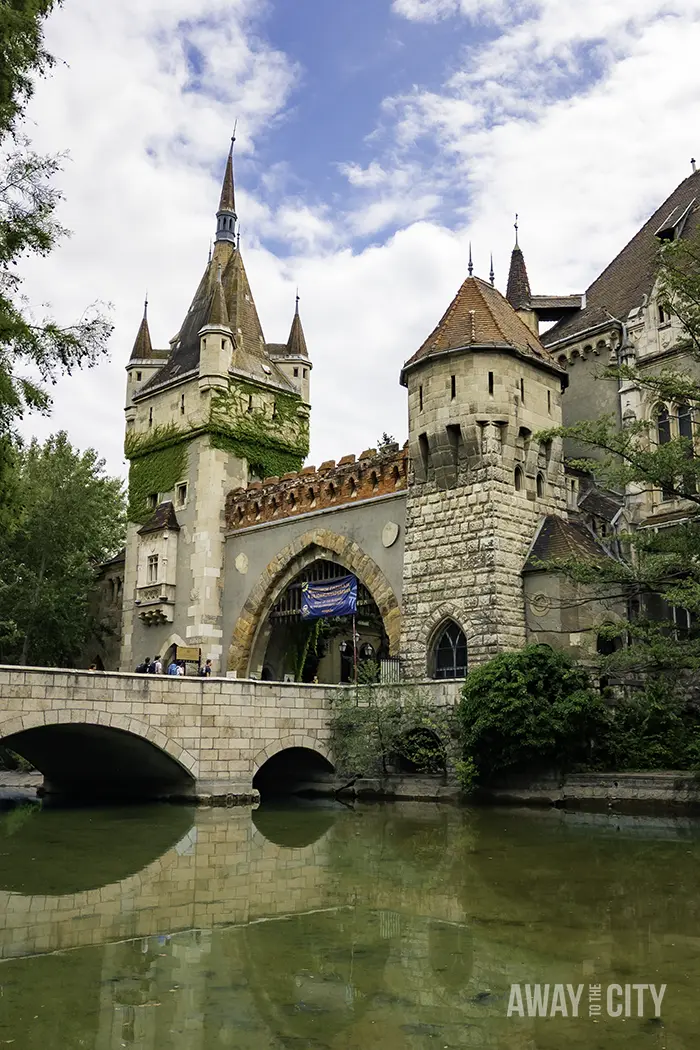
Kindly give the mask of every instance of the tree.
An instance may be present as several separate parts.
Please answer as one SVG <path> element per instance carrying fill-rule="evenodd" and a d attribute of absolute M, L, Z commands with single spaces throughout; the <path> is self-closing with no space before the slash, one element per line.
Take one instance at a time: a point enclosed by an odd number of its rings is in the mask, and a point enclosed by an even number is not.
<path fill-rule="evenodd" d="M 601 661 L 608 670 L 669 673 L 676 677 L 679 670 L 700 668 L 700 633 L 691 621 L 700 617 L 700 458 L 696 454 L 694 435 L 673 437 L 669 427 L 660 439 L 659 428 L 665 425 L 664 408 L 660 417 L 649 419 L 627 419 L 621 429 L 613 418 L 605 417 L 551 430 L 537 436 L 542 440 L 558 436 L 571 439 L 592 454 L 572 461 L 571 465 L 588 473 L 604 486 L 622 493 L 641 493 L 661 489 L 668 497 L 684 501 L 688 513 L 672 528 L 633 531 L 623 537 L 625 558 L 586 565 L 571 559 L 548 563 L 548 567 L 587 587 L 593 596 L 617 597 L 628 604 L 629 618 L 606 631 L 634 644 L 619 647 Z M 683 323 L 683 337 L 677 345 L 691 366 L 700 364 L 700 230 L 695 236 L 659 246 L 658 300 Z M 696 431 L 700 400 L 700 370 L 664 369 L 656 373 L 625 354 L 625 345 L 620 348 L 620 364 L 604 370 L 603 377 L 640 388 L 649 402 L 672 407 L 687 423 L 686 430 Z M 688 611 L 681 624 L 673 621 L 671 608 Z"/>
<path fill-rule="evenodd" d="M 391 446 L 396 444 L 395 438 L 391 435 L 387 434 L 387 432 L 383 432 L 382 437 L 378 440 L 377 445 L 378 451 L 385 451 Z"/>
<path fill-rule="evenodd" d="M 341 689 L 333 699 L 330 725 L 336 766 L 341 773 L 353 776 L 385 775 L 398 766 L 408 765 L 413 771 L 427 773 L 443 772 L 451 762 L 456 733 L 454 710 L 450 707 L 439 708 L 416 686 L 365 684 L 356 689 Z"/>
<path fill-rule="evenodd" d="M 604 735 L 601 731 L 606 722 L 606 708 L 598 692 L 593 689 L 586 671 L 574 665 L 567 656 L 544 645 L 530 645 L 518 652 L 503 653 L 469 673 L 464 685 L 458 713 L 462 737 L 463 758 L 477 778 L 487 781 L 503 773 L 565 770 L 589 764 L 593 741 Z"/>
<path fill-rule="evenodd" d="M 47 255 L 67 232 L 54 218 L 61 195 L 50 183 L 61 165 L 62 157 L 41 156 L 31 151 L 27 139 L 17 134 L 17 126 L 33 90 L 33 76 L 44 74 L 54 61 L 43 47 L 43 21 L 56 5 L 55 0 L 3 0 L 0 4 L 0 486 L 7 472 L 6 457 L 12 454 L 7 439 L 14 437 L 14 424 L 28 410 L 48 411 L 50 400 L 46 384 L 84 364 L 94 364 L 105 348 L 112 326 L 95 303 L 81 319 L 66 327 L 50 317 L 36 318 L 28 304 L 19 267 L 28 254 Z M 24 368 L 37 375 L 38 379 L 24 373 Z"/>
<path fill-rule="evenodd" d="M 17 521 L 0 536 L 0 662 L 48 666 L 73 666 L 96 626 L 91 620 L 88 601 L 97 565 L 118 550 L 124 539 L 125 505 L 122 481 L 104 475 L 104 463 L 93 449 L 82 454 L 71 447 L 65 433 L 58 433 L 41 445 L 36 441 L 18 451 L 15 481 Z"/>

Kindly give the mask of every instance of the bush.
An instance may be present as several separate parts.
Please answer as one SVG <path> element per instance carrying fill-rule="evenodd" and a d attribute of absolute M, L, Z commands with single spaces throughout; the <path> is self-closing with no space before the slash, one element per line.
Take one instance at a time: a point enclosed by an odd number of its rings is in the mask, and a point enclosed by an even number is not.
<path fill-rule="evenodd" d="M 672 682 L 661 676 L 649 682 L 645 690 L 636 693 L 610 710 L 605 738 L 601 743 L 600 758 L 604 768 L 620 771 L 632 771 L 662 769 L 700 770 L 700 713 L 696 705 L 679 696 Z"/>
<path fill-rule="evenodd" d="M 606 706 L 584 670 L 574 665 L 566 655 L 543 645 L 529 645 L 520 651 L 502 654 L 470 673 L 464 685 L 458 713 L 463 743 L 463 760 L 472 765 L 469 779 L 487 780 L 506 772 L 565 771 L 590 765 L 596 742 L 604 737 L 608 718 Z"/>

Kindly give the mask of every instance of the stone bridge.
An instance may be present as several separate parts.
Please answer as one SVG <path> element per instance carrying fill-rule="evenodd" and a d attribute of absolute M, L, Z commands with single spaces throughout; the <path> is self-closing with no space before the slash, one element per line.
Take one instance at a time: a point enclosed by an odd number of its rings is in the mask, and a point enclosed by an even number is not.
<path fill-rule="evenodd" d="M 330 751 L 329 702 L 341 687 L 231 679 L 160 676 L 6 667 L 0 667 L 0 745 L 18 752 L 43 773 L 45 791 L 72 795 L 200 798 L 233 796 L 238 801 L 251 800 L 264 777 L 293 777 L 296 771 L 305 780 L 334 771 Z M 431 683 L 437 701 L 455 702 L 457 683 Z"/>

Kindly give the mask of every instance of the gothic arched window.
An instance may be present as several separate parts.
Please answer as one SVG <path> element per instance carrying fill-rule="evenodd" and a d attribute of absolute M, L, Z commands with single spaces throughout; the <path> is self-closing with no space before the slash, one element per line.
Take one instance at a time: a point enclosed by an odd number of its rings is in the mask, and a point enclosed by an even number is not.
<path fill-rule="evenodd" d="M 688 460 L 693 460 L 695 456 L 693 437 L 693 422 L 692 411 L 688 403 L 681 403 L 676 406 L 678 425 L 679 437 L 688 441 L 686 456 Z M 695 493 L 697 488 L 694 468 L 690 467 L 683 475 L 683 490 L 685 495 L 691 495 Z"/>
<path fill-rule="evenodd" d="M 441 679 L 465 678 L 467 671 L 467 643 L 464 633 L 456 623 L 450 620 L 444 624 L 437 634 L 434 642 L 432 655 L 433 677 Z"/>

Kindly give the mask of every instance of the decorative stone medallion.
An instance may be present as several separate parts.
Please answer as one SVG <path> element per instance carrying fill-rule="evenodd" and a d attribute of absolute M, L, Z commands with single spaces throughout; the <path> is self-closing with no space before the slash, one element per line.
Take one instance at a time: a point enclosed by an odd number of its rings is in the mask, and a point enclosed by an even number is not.
<path fill-rule="evenodd" d="M 239 573 L 244 575 L 248 572 L 249 562 L 248 556 L 242 552 L 237 555 L 234 563 L 236 568 Z"/>
<path fill-rule="evenodd" d="M 547 613 L 551 607 L 551 598 L 543 593 L 539 593 L 532 596 L 530 600 L 530 605 L 533 612 L 537 615 L 541 616 Z"/>
<path fill-rule="evenodd" d="M 389 521 L 385 525 L 382 532 L 382 542 L 385 548 L 391 547 L 397 540 L 399 533 L 399 525 L 393 521 Z"/>

